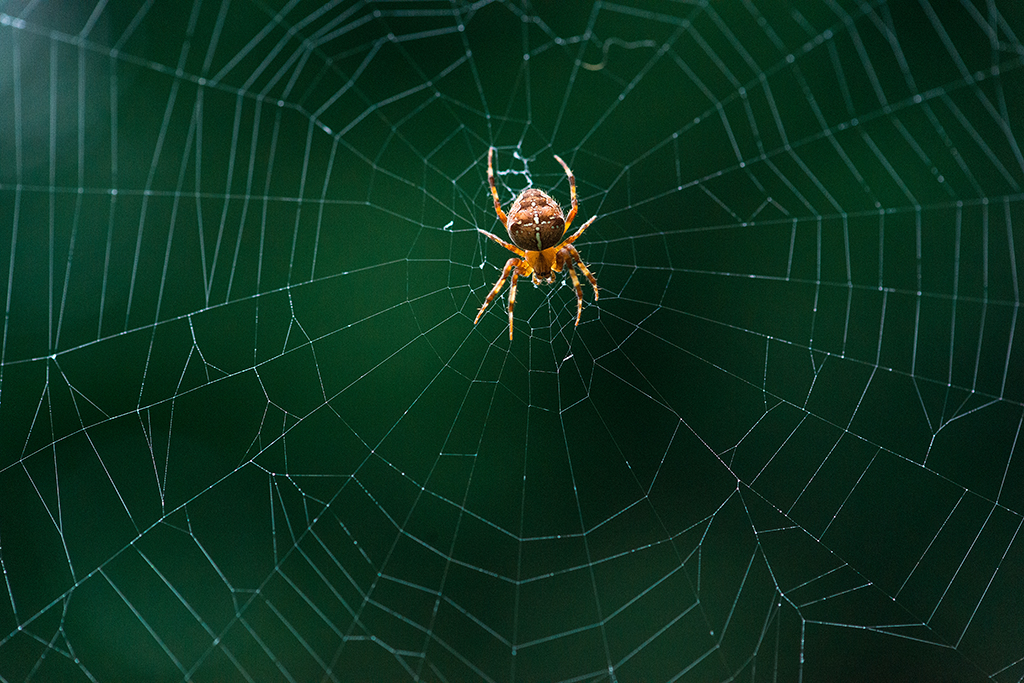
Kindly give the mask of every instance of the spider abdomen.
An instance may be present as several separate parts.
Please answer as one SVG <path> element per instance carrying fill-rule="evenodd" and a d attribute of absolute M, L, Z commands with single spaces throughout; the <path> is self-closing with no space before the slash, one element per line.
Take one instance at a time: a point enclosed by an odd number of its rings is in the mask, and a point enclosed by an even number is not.
<path fill-rule="evenodd" d="M 557 202 L 549 195 L 543 191 L 535 188 L 530 188 L 523 191 L 512 204 L 508 213 L 508 232 L 514 244 L 522 249 L 530 251 L 539 251 L 553 247 L 559 243 L 565 231 L 565 222 L 563 213 Z"/>

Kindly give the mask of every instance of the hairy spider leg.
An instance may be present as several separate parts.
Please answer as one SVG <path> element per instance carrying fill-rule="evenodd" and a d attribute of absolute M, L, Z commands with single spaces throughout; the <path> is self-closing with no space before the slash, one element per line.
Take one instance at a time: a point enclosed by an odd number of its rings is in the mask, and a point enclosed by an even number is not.
<path fill-rule="evenodd" d="M 578 231 L 568 238 L 562 242 L 562 245 L 569 245 L 573 244 L 594 221 L 597 217 L 595 216 L 587 220 L 584 224 Z"/>
<path fill-rule="evenodd" d="M 599 296 L 596 279 L 590 270 L 583 262 L 573 244 L 594 221 L 597 217 L 595 216 L 587 220 L 579 230 L 564 241 L 559 249 L 559 254 L 566 248 L 570 249 L 572 258 L 569 262 L 570 272 L 573 270 L 572 265 L 578 266 L 593 287 L 595 302 L 598 300 Z"/>
<path fill-rule="evenodd" d="M 498 217 L 507 230 L 507 216 L 502 209 L 495 182 L 493 167 L 493 159 L 494 147 L 489 147 L 488 158 L 488 177 L 490 188 L 494 201 L 495 209 Z"/>
<path fill-rule="evenodd" d="M 594 292 L 596 302 L 600 297 L 595 277 L 583 261 L 576 249 L 572 244 L 593 222 L 596 217 L 592 217 L 573 235 L 562 243 L 556 250 L 554 262 L 551 266 L 552 272 L 559 272 L 567 267 L 577 295 L 577 327 L 582 313 L 582 289 L 574 268 L 579 268 L 591 284 Z M 489 304 L 500 291 L 509 275 L 512 274 L 512 282 L 510 286 L 510 340 L 512 323 L 511 316 L 515 301 L 516 284 L 519 276 L 530 276 L 534 270 L 526 259 L 526 253 L 521 249 L 501 239 L 489 232 L 478 228 L 479 231 L 501 246 L 518 255 L 519 259 L 511 258 L 507 261 L 500 278 L 483 303 L 474 321 L 475 325 Z"/>
<path fill-rule="evenodd" d="M 478 232 L 483 234 L 501 246 L 516 254 L 521 258 L 525 258 L 525 251 L 520 248 L 501 239 L 495 235 L 483 229 L 477 228 Z"/>
<path fill-rule="evenodd" d="M 599 297 L 596 279 L 595 277 L 589 269 L 583 262 L 578 253 L 574 247 L 570 247 L 575 254 L 576 260 L 575 264 L 584 274 L 592 285 L 594 292 L 594 299 L 597 303 Z"/>
<path fill-rule="evenodd" d="M 596 279 L 579 255 L 573 244 L 595 220 L 596 216 L 588 219 L 579 230 L 556 247 L 529 253 L 539 264 L 550 263 L 550 273 L 556 273 L 567 267 L 577 296 L 577 308 L 576 327 L 580 321 L 582 313 L 582 286 L 574 269 L 579 268 L 591 284 L 597 302 L 599 295 Z M 534 266 L 526 251 L 501 239 L 489 232 L 478 228 L 480 232 L 504 248 L 516 254 L 520 258 L 510 258 L 506 263 L 499 278 L 481 306 L 473 324 L 478 322 L 486 308 L 502 289 L 506 280 L 511 275 L 509 294 L 509 325 L 510 341 L 513 336 L 513 313 L 519 276 L 532 276 L 537 281 Z M 507 229 L 508 225 L 507 214 L 502 210 L 494 176 L 493 159 L 495 149 L 492 145 L 488 152 L 488 180 L 498 218 Z M 553 156 L 563 168 L 569 180 L 571 209 L 564 223 L 566 233 L 578 211 L 578 200 L 574 176 L 570 168 L 557 154 Z M 546 281 L 553 281 L 553 275 Z"/>
<path fill-rule="evenodd" d="M 575 271 L 577 266 L 587 278 L 593 287 L 596 302 L 599 296 L 596 279 L 584 263 L 575 247 L 570 244 L 566 243 L 557 252 L 557 270 L 561 270 L 564 266 L 568 271 L 577 296 L 577 311 L 576 326 L 578 326 L 582 314 L 583 298 L 582 288 Z"/>
<path fill-rule="evenodd" d="M 515 273 L 513 276 L 513 285 L 518 278 L 518 264 L 522 263 L 518 258 L 512 257 L 506 263 L 499 278 L 481 306 L 475 319 L 473 324 L 477 323 L 490 303 L 501 290 L 506 280 L 511 273 Z"/>
<path fill-rule="evenodd" d="M 569 180 L 571 201 L 571 209 L 565 219 L 565 230 L 568 230 L 577 213 L 578 207 L 575 179 L 573 174 L 568 166 L 558 155 L 554 155 L 555 159 L 564 169 Z"/>
<path fill-rule="evenodd" d="M 574 287 L 575 289 L 577 300 L 577 314 L 575 324 L 578 328 L 582 313 L 583 301 L 583 295 L 581 286 L 572 263 L 570 263 L 568 267 L 568 271 Z"/>
<path fill-rule="evenodd" d="M 521 270 L 530 271 L 529 265 L 521 261 L 519 262 L 512 272 L 509 293 L 508 318 L 509 318 L 509 336 L 510 342 L 513 338 L 513 312 L 515 304 L 515 300 L 519 275 Z"/>

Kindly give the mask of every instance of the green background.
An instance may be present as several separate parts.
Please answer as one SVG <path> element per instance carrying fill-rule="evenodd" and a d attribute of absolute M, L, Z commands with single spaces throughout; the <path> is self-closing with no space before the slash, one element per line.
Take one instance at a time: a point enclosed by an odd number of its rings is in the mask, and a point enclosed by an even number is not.
<path fill-rule="evenodd" d="M 881 680 L 1018 681 L 1024 673 L 1022 359 L 1019 325 L 1024 185 L 1024 16 L 1016 3 L 618 2 L 145 3 L 119 0 L 92 5 L 0 1 L 0 274 L 5 313 L 0 364 L 0 680 Z M 508 255 L 476 231 L 499 231 L 487 185 L 486 154 L 493 144 L 503 203 L 532 183 L 567 204 L 568 186 L 554 153 L 575 170 L 583 219 L 598 217 L 577 246 L 602 287 L 599 303 L 587 291 L 579 328 L 573 289 L 520 283 L 512 342 L 501 296 L 474 327 L 473 318 Z"/>

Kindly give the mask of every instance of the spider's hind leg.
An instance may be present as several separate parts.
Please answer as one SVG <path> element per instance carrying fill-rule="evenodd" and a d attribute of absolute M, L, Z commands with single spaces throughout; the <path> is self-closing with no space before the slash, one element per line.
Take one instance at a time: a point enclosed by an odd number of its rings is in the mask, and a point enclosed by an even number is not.
<path fill-rule="evenodd" d="M 503 225 L 507 228 L 507 216 L 501 207 L 501 204 L 496 186 L 493 168 L 493 161 L 494 147 L 489 147 L 488 158 L 488 177 L 491 193 L 493 197 L 496 214 Z"/>
<path fill-rule="evenodd" d="M 578 202 L 576 189 L 575 178 L 569 167 L 557 154 L 553 156 L 562 167 L 567 175 L 570 187 L 570 195 L 571 209 L 564 221 L 567 230 L 578 212 Z"/>

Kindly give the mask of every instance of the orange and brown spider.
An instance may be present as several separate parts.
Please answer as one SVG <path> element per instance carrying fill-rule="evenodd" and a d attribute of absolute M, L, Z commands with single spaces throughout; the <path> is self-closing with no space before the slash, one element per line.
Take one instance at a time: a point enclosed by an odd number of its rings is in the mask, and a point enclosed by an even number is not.
<path fill-rule="evenodd" d="M 566 163 L 558 155 L 553 156 L 564 169 L 570 184 L 571 207 L 568 216 L 564 216 L 560 205 L 544 191 L 534 188 L 526 188 L 514 200 L 507 215 L 503 212 L 495 183 L 493 164 L 494 147 L 488 151 L 488 178 L 496 212 L 512 240 L 511 244 L 488 232 L 478 228 L 480 232 L 518 256 L 508 259 L 499 278 L 480 308 L 473 324 L 478 322 L 487 307 L 502 288 L 511 273 L 508 310 L 509 318 L 509 335 L 512 340 L 513 314 L 518 278 L 532 275 L 534 285 L 554 283 L 557 273 L 567 269 L 575 288 L 577 299 L 576 327 L 582 315 L 583 293 L 575 268 L 579 268 L 593 286 L 595 301 L 599 300 L 596 278 L 582 261 L 580 256 L 573 244 L 593 222 L 596 217 L 591 217 L 580 229 L 567 239 L 562 240 L 578 210 L 575 178 Z"/>

